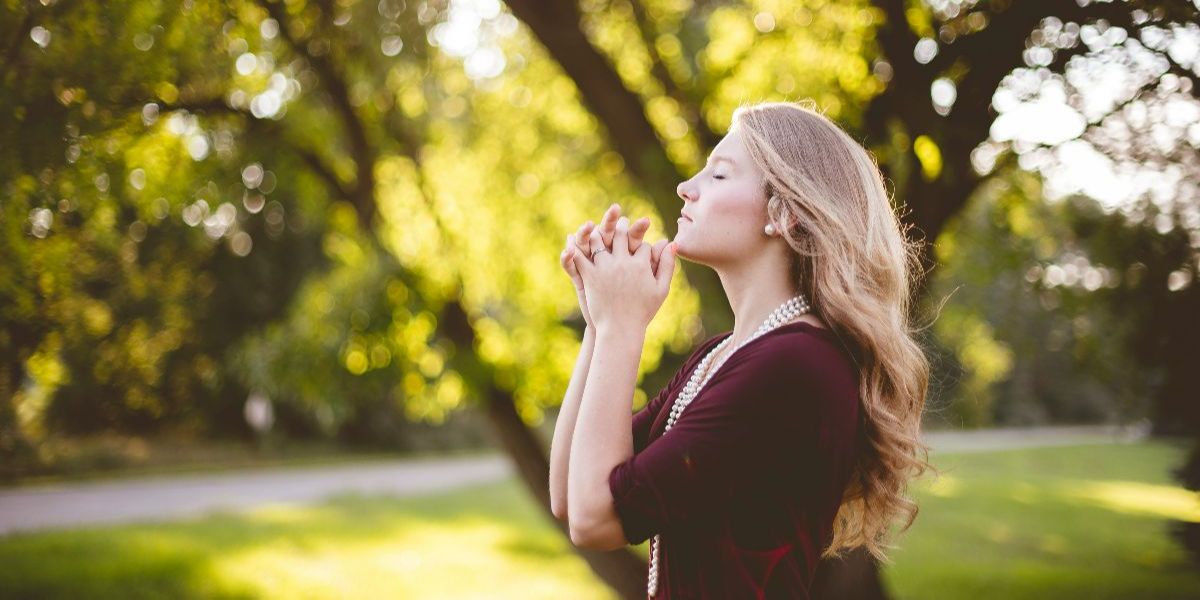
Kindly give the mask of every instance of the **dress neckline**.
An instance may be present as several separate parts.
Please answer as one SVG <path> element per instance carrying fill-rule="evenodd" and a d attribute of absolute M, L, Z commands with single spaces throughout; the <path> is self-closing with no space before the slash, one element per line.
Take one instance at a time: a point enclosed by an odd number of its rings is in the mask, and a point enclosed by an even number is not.
<path fill-rule="evenodd" d="M 805 321 L 794 321 L 775 328 L 746 343 L 743 347 L 752 346 L 755 342 L 779 332 L 800 331 L 806 331 L 831 343 L 838 344 L 838 340 L 835 334 L 827 328 L 817 326 Z M 701 351 L 697 356 L 696 361 L 700 360 L 707 354 L 729 338 L 733 334 L 731 330 L 713 337 L 713 342 L 706 347 L 701 347 Z M 726 349 L 726 353 L 731 351 Z M 698 367 L 698 362 L 694 363 Z"/>
<path fill-rule="evenodd" d="M 804 330 L 808 331 L 829 339 L 837 339 L 832 331 L 825 327 L 820 327 L 805 321 L 794 321 L 775 328 L 754 339 L 760 339 L 781 331 Z M 731 336 L 734 331 L 730 330 L 718 336 L 716 342 L 712 347 L 723 342 Z"/>

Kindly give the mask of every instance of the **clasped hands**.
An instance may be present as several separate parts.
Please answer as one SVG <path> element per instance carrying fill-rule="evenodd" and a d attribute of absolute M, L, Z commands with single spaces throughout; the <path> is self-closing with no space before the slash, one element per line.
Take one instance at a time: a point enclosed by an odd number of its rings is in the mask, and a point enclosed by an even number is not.
<path fill-rule="evenodd" d="M 580 226 L 576 232 L 568 235 L 566 246 L 560 255 L 560 262 L 574 284 L 585 322 L 595 330 L 640 328 L 644 330 L 661 307 L 668 293 L 675 265 L 675 246 L 663 238 L 652 245 L 642 242 L 651 220 L 644 217 L 631 225 L 626 217 L 620 216 L 620 206 L 614 203 L 605 213 L 598 226 L 589 221 Z"/>

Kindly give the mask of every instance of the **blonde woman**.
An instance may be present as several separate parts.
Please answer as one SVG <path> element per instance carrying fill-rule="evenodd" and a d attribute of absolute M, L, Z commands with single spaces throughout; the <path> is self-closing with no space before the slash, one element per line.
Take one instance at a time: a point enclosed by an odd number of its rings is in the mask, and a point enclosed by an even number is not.
<path fill-rule="evenodd" d="M 909 293 L 918 254 L 893 211 L 876 164 L 864 148 L 808 104 L 774 102 L 742 106 L 703 170 L 677 187 L 684 204 L 673 242 L 641 243 L 649 221 L 628 222 L 613 205 L 596 228 L 587 223 L 569 240 L 560 260 L 576 286 L 586 325 L 583 345 L 559 415 L 552 444 L 550 482 L 553 514 L 568 523 L 572 542 L 583 549 L 610 550 L 651 539 L 648 596 L 659 598 L 808 598 L 818 561 L 860 546 L 886 564 L 892 522 L 905 517 L 904 531 L 916 516 L 918 506 L 906 496 L 907 482 L 931 466 L 918 434 L 930 367 L 908 323 Z M 734 329 L 703 341 L 669 383 L 636 415 L 629 410 L 646 329 L 666 297 L 677 256 L 715 269 L 734 314 Z"/>

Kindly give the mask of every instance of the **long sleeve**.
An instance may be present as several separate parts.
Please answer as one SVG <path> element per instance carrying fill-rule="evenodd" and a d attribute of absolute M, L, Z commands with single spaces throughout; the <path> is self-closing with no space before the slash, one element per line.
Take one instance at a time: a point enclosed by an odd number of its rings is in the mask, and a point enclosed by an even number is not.
<path fill-rule="evenodd" d="M 633 445 L 635 454 L 642 451 L 646 445 L 656 417 L 661 413 L 664 403 L 673 402 L 685 379 L 689 377 L 697 364 L 710 349 L 716 345 L 723 335 L 715 335 L 704 341 L 688 358 L 667 384 L 640 410 L 633 415 L 632 422 Z"/>
<path fill-rule="evenodd" d="M 670 430 L 610 472 L 609 483 L 627 541 L 638 545 L 655 533 L 698 522 L 725 509 L 736 488 L 761 484 L 761 478 L 779 474 L 781 461 L 798 446 L 788 440 L 817 438 L 814 404 L 826 400 L 822 396 L 825 364 L 812 358 L 815 345 L 805 336 L 751 342 L 730 357 L 683 413 Z M 818 346 L 815 354 L 827 353 L 825 346 Z"/>
<path fill-rule="evenodd" d="M 633 445 L 635 454 L 643 450 L 647 443 L 649 434 L 654 420 L 673 385 L 668 384 L 644 407 L 633 415 L 632 422 Z"/>

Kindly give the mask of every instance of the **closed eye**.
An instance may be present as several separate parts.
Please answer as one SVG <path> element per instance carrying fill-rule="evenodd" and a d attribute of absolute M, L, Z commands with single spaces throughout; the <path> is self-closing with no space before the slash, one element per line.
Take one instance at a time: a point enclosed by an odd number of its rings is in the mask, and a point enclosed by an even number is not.
<path fill-rule="evenodd" d="M 725 179 L 725 176 L 721 175 L 713 175 L 712 177 L 715 179 L 721 179 L 721 180 Z"/>

